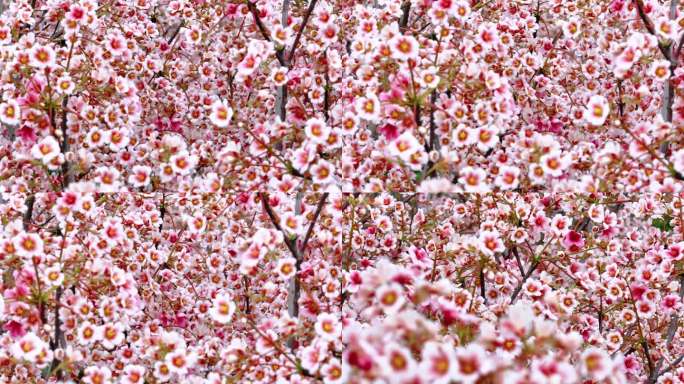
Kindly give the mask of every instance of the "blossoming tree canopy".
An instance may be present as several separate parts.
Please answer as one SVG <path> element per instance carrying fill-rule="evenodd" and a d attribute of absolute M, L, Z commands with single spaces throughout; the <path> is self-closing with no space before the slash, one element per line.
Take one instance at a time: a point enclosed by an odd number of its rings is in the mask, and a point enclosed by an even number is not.
<path fill-rule="evenodd" d="M 418 2 L 389 0 L 364 3 L 268 1 L 144 1 L 13 1 L 3 5 L 0 29 L 3 91 L 0 102 L 3 148 L 3 185 L 13 191 L 38 178 L 33 190 L 65 189 L 88 191 L 247 190 L 264 186 L 287 189 L 292 181 L 333 191 L 487 192 L 491 191 L 678 192 L 681 186 L 684 158 L 681 139 L 682 102 L 679 96 L 682 14 L 677 1 L 475 1 L 457 0 Z"/>
<path fill-rule="evenodd" d="M 382 0 L 364 1 L 310 0 L 0 0 L 0 383 L 490 383 L 684 383 L 684 201 L 684 92 L 684 5 L 676 0 Z"/>

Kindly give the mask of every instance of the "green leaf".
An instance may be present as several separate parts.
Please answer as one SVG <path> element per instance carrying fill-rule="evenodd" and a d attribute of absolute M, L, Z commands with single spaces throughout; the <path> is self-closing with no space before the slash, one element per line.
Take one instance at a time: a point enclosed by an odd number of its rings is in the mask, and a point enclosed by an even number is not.
<path fill-rule="evenodd" d="M 653 218 L 652 222 L 652 226 L 658 229 L 663 232 L 668 232 L 672 230 L 673 228 L 671 224 L 672 216 L 668 215 L 669 214 L 665 214 L 661 217 Z"/>

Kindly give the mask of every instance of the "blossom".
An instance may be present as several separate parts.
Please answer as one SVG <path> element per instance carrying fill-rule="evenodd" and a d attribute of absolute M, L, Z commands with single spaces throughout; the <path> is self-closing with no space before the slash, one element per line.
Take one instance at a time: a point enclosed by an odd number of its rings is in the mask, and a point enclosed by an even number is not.
<path fill-rule="evenodd" d="M 665 17 L 661 17 L 656 20 L 655 24 L 655 28 L 656 32 L 661 38 L 666 39 L 672 39 L 676 38 L 677 30 L 673 24 L 673 21 Z"/>
<path fill-rule="evenodd" d="M 225 101 L 217 100 L 216 99 L 210 107 L 211 112 L 209 117 L 211 122 L 215 125 L 221 128 L 224 128 L 228 126 L 233 116 L 233 110 L 229 107 Z"/>
<path fill-rule="evenodd" d="M 341 131 L 343 135 L 350 135 L 355 132 L 359 125 L 359 120 L 357 116 L 351 112 L 347 112 L 343 117 L 341 125 Z"/>
<path fill-rule="evenodd" d="M 399 378 L 407 377 L 414 371 L 416 364 L 409 351 L 403 347 L 395 344 L 391 344 L 386 348 L 384 357 L 382 359 L 382 366 L 384 371 L 387 376 Z"/>
<path fill-rule="evenodd" d="M 104 366 L 99 367 L 95 366 L 91 366 L 84 369 L 83 381 L 88 384 L 102 384 L 111 383 L 112 374 L 110 369 Z"/>
<path fill-rule="evenodd" d="M 456 0 L 451 8 L 453 9 L 453 15 L 457 17 L 459 20 L 463 21 L 467 20 L 468 16 L 470 15 L 471 9 L 469 3 L 465 0 Z"/>
<path fill-rule="evenodd" d="M 399 136 L 399 130 L 397 126 L 388 123 L 378 128 L 378 132 L 382 133 L 386 140 L 390 142 L 396 140 Z"/>
<path fill-rule="evenodd" d="M 464 147 L 476 143 L 478 140 L 478 134 L 477 130 L 468 128 L 463 124 L 459 124 L 453 134 L 452 139 L 457 147 Z"/>
<path fill-rule="evenodd" d="M 101 340 L 102 336 L 102 330 L 100 327 L 93 324 L 87 321 L 85 321 L 79 326 L 77 334 L 78 334 L 78 341 L 83 344 L 91 344 Z"/>
<path fill-rule="evenodd" d="M 311 3 L 311 12 L 292 2 L 288 11 L 275 2 L 119 1 L 100 9 L 102 1 L 38 1 L 36 13 L 22 1 L 11 3 L 0 19 L 1 96 L 0 125 L 0 371 L 16 380 L 144 383 L 303 382 L 342 383 L 535 383 L 683 381 L 684 368 L 676 367 L 654 379 L 639 343 L 647 340 L 654 363 L 664 370 L 679 355 L 678 333 L 668 347 L 668 326 L 683 307 L 679 278 L 684 252 L 680 212 L 684 210 L 684 98 L 669 94 L 684 86 L 684 65 L 659 53 L 676 53 L 684 18 L 656 1 L 579 1 L 523 2 L 454 0 Z"/>
<path fill-rule="evenodd" d="M 581 22 L 575 18 L 571 18 L 570 20 L 561 23 L 564 36 L 567 38 L 576 38 L 580 33 L 580 27 L 579 23 Z"/>
<path fill-rule="evenodd" d="M 456 375 L 457 364 L 453 348 L 443 344 L 432 341 L 426 343 L 422 351 L 421 371 L 426 373 L 426 375 L 432 383 L 439 384 L 446 384 L 450 382 L 452 377 Z"/>
<path fill-rule="evenodd" d="M 32 48 L 30 55 L 31 59 L 30 65 L 34 67 L 41 69 L 51 68 L 55 65 L 56 61 L 56 56 L 54 50 L 49 46 L 37 45 Z"/>
<path fill-rule="evenodd" d="M 185 31 L 185 36 L 188 41 L 194 44 L 196 44 L 200 42 L 202 37 L 202 33 L 197 27 L 193 27 L 186 30 Z"/>
<path fill-rule="evenodd" d="M 31 154 L 35 159 L 40 160 L 45 164 L 48 164 L 60 154 L 60 146 L 56 139 L 52 136 L 46 136 L 44 139 L 34 145 L 31 150 Z"/>
<path fill-rule="evenodd" d="M 123 375 L 121 379 L 121 384 L 140 384 L 144 382 L 144 377 L 146 370 L 144 366 L 138 365 L 127 365 L 123 371 Z"/>
<path fill-rule="evenodd" d="M 207 223 L 206 218 L 200 215 L 186 215 L 185 218 L 190 233 L 202 233 L 206 228 Z"/>
<path fill-rule="evenodd" d="M 498 32 L 496 29 L 494 23 L 486 22 L 479 25 L 475 41 L 481 44 L 485 47 L 490 47 L 494 45 L 498 42 Z"/>
<path fill-rule="evenodd" d="M 584 115 L 585 120 L 592 125 L 599 126 L 603 125 L 610 111 L 607 99 L 605 97 L 598 95 L 592 95 L 587 105 Z"/>
<path fill-rule="evenodd" d="M 324 384 L 341 384 L 346 382 L 350 374 L 350 367 L 346 364 L 341 365 L 333 361 L 323 365 L 320 370 L 323 376 L 323 380 Z"/>
<path fill-rule="evenodd" d="M 286 84 L 288 80 L 288 71 L 287 67 L 280 67 L 273 72 L 271 76 L 272 81 L 273 81 L 276 86 L 282 86 Z"/>
<path fill-rule="evenodd" d="M 103 131 L 96 127 L 94 127 L 86 134 L 86 142 L 89 148 L 94 148 L 104 145 L 106 140 L 106 136 Z"/>
<path fill-rule="evenodd" d="M 41 237 L 36 234 L 32 233 L 24 233 L 19 235 L 14 238 L 14 248 L 19 256 L 29 259 L 42 256 L 44 251 L 44 243 Z"/>
<path fill-rule="evenodd" d="M 410 161 L 410 157 L 419 149 L 420 145 L 417 139 L 413 135 L 410 131 L 406 131 L 389 144 L 389 152 L 390 156 L 398 157 L 405 162 Z"/>
<path fill-rule="evenodd" d="M 572 230 L 567 232 L 563 240 L 563 246 L 571 252 L 577 252 L 584 247 L 584 239 L 581 234 L 576 231 Z"/>
<path fill-rule="evenodd" d="M 334 171 L 333 165 L 329 162 L 325 160 L 318 160 L 315 165 L 311 166 L 311 173 L 313 177 L 314 182 L 321 184 L 328 184 L 333 181 Z"/>
<path fill-rule="evenodd" d="M 49 285 L 54 286 L 61 286 L 64 280 L 64 275 L 61 270 L 62 269 L 60 265 L 56 265 L 46 269 L 44 274 Z"/>
<path fill-rule="evenodd" d="M 248 76 L 252 74 L 257 69 L 261 62 L 261 58 L 253 53 L 248 53 L 238 64 L 238 73 L 239 78 L 243 79 Z"/>
<path fill-rule="evenodd" d="M 457 368 L 454 375 L 452 377 L 460 382 L 467 384 L 471 384 L 476 382 L 480 376 L 489 372 L 493 368 L 491 360 L 487 358 L 486 351 L 479 344 L 470 344 L 465 347 L 460 347 L 456 349 L 456 356 Z"/>
<path fill-rule="evenodd" d="M 435 88 L 439 85 L 440 78 L 437 73 L 437 69 L 434 67 L 430 67 L 423 71 L 418 77 L 418 81 L 420 85 L 426 88 Z"/>
<path fill-rule="evenodd" d="M 278 275 L 282 280 L 287 280 L 294 276 L 296 272 L 296 259 L 289 257 L 291 258 L 283 258 L 279 260 L 276 269 Z"/>
<path fill-rule="evenodd" d="M 539 360 L 534 360 L 531 368 L 532 372 L 532 377 L 540 382 L 576 382 L 577 378 L 577 375 L 574 367 L 567 363 L 558 361 L 552 357 L 546 357 Z"/>
<path fill-rule="evenodd" d="M 94 173 L 97 175 L 95 180 L 98 184 L 99 190 L 103 192 L 113 192 L 118 191 L 120 184 L 120 173 L 115 167 L 109 167 L 103 166 L 97 168 Z"/>
<path fill-rule="evenodd" d="M 612 369 L 612 365 L 610 357 L 606 351 L 593 347 L 588 347 L 581 355 L 580 360 L 582 373 L 597 381 L 603 380 L 605 378 L 609 375 Z"/>
<path fill-rule="evenodd" d="M 26 360 L 31 362 L 35 362 L 43 351 L 48 348 L 48 345 L 34 333 L 31 332 L 27 333 L 12 345 L 10 351 L 13 357 L 20 360 Z"/>
<path fill-rule="evenodd" d="M 174 351 L 166 355 L 165 361 L 170 371 L 177 374 L 181 376 L 185 375 L 190 368 L 194 365 L 197 356 L 193 353 L 182 349 L 180 350 Z"/>
<path fill-rule="evenodd" d="M 631 46 L 627 46 L 615 59 L 615 69 L 617 78 L 622 78 L 627 71 L 631 69 L 634 64 L 641 58 L 642 54 L 641 50 L 637 48 Z"/>
<path fill-rule="evenodd" d="M 483 169 L 479 168 L 471 167 L 466 167 L 461 170 L 460 174 L 459 181 L 463 186 L 465 191 L 469 193 L 481 193 L 488 192 L 489 188 L 485 181 L 486 177 L 486 173 Z"/>
<path fill-rule="evenodd" d="M 512 166 L 503 166 L 499 169 L 499 173 L 495 181 L 495 185 L 500 188 L 504 190 L 514 189 L 518 187 L 519 181 L 520 172 L 519 168 Z"/>
<path fill-rule="evenodd" d="M 74 83 L 68 75 L 63 75 L 57 79 L 56 82 L 56 88 L 58 92 L 69 95 L 70 94 L 74 91 L 75 87 Z"/>
<path fill-rule="evenodd" d="M 172 374 L 172 372 L 168 363 L 164 361 L 157 361 L 154 365 L 154 377 L 163 382 L 165 382 L 169 380 Z M 184 361 L 181 362 L 184 363 Z"/>
<path fill-rule="evenodd" d="M 132 186 L 137 188 L 144 187 L 150 183 L 150 178 L 152 171 L 149 166 L 141 165 L 136 165 L 131 169 L 131 173 L 129 177 L 128 181 Z"/>
<path fill-rule="evenodd" d="M 124 229 L 123 224 L 121 219 L 117 217 L 111 217 L 105 222 L 101 231 L 102 235 L 102 239 L 112 247 L 116 245 L 123 240 L 124 233 Z"/>
<path fill-rule="evenodd" d="M 492 256 L 496 253 L 503 252 L 505 249 L 503 242 L 500 238 L 498 231 L 481 231 L 478 239 L 479 241 L 479 248 L 483 254 L 488 256 Z"/>
<path fill-rule="evenodd" d="M 325 144 L 331 132 L 330 128 L 329 128 L 325 122 L 321 120 L 316 118 L 308 119 L 305 126 L 305 132 L 306 136 L 314 142 L 318 144 Z"/>
<path fill-rule="evenodd" d="M 413 36 L 407 35 L 397 35 L 391 39 L 388 43 L 390 48 L 392 57 L 398 60 L 402 61 L 406 61 L 410 59 L 415 59 L 418 54 L 419 47 L 419 43 Z"/>
<path fill-rule="evenodd" d="M 666 60 L 656 60 L 651 63 L 649 70 L 649 75 L 654 77 L 657 81 L 667 81 L 670 77 L 670 62 Z"/>
<path fill-rule="evenodd" d="M 376 95 L 371 93 L 363 97 L 357 98 L 355 104 L 355 108 L 360 118 L 373 122 L 375 122 L 379 119 L 380 115 L 380 101 Z"/>
<path fill-rule="evenodd" d="M 542 156 L 539 161 L 544 173 L 553 177 L 558 177 L 562 175 L 564 170 L 570 165 L 570 160 L 559 152 L 551 152 Z"/>
<path fill-rule="evenodd" d="M 570 227 L 572 224 L 572 220 L 565 216 L 560 214 L 556 214 L 552 219 L 550 225 L 551 230 L 555 236 L 561 237 L 564 236 L 571 230 Z M 578 241 L 575 236 L 572 237 Z"/>
<path fill-rule="evenodd" d="M 105 47 L 115 56 L 119 56 L 123 54 L 127 50 L 126 43 L 126 39 L 120 31 L 115 31 L 109 35 L 106 39 L 105 43 Z"/>
<path fill-rule="evenodd" d="M 13 100 L 9 100 L 0 104 L 0 120 L 3 124 L 12 125 L 16 125 L 20 123 L 21 119 L 21 110 L 19 105 L 17 101 Z"/>
<path fill-rule="evenodd" d="M 377 290 L 375 295 L 379 303 L 384 310 L 389 313 L 393 313 L 398 311 L 404 303 L 404 299 L 399 285 L 395 283 L 391 283 L 381 287 Z"/>
<path fill-rule="evenodd" d="M 6 27 L 2 27 L 1 29 L 0 27 L 0 44 L 6 44 L 11 42 L 11 36 L 10 29 Z"/>
<path fill-rule="evenodd" d="M 324 26 L 323 25 L 321 36 L 323 42 L 327 45 L 327 44 L 331 44 L 337 41 L 337 35 L 339 31 L 339 27 L 337 25 L 333 24 L 329 24 Z"/>
<path fill-rule="evenodd" d="M 317 334 L 322 338 L 329 341 L 337 341 L 341 340 L 342 330 L 342 325 L 338 322 L 338 317 L 332 314 L 326 313 L 322 313 L 318 315 L 317 320 L 315 324 L 315 330 Z"/>
<path fill-rule="evenodd" d="M 498 131 L 498 127 L 494 126 L 487 126 L 476 129 L 476 138 L 477 146 L 480 151 L 485 152 L 490 149 L 494 148 L 499 142 Z"/>
<path fill-rule="evenodd" d="M 182 151 L 170 157 L 169 162 L 173 170 L 174 174 L 183 175 L 187 175 L 191 173 L 198 161 L 198 157 L 194 155 L 190 155 L 187 151 Z"/>
<path fill-rule="evenodd" d="M 114 348 L 122 343 L 124 339 L 124 327 L 122 323 L 118 322 L 112 323 L 104 324 L 101 329 L 101 339 L 100 341 L 105 348 L 110 349 Z"/>
<path fill-rule="evenodd" d="M 228 324 L 231 320 L 236 309 L 235 303 L 231 300 L 229 296 L 225 295 L 219 295 L 214 299 L 212 303 L 212 307 L 209 309 L 209 313 L 214 321 L 223 324 Z"/>

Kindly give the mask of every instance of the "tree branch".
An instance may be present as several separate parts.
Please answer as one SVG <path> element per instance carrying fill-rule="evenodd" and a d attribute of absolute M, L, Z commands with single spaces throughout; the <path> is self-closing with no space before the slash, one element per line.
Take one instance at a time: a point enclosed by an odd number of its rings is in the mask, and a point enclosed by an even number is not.
<path fill-rule="evenodd" d="M 247 5 L 249 10 L 253 17 L 255 23 L 258 29 L 266 41 L 272 42 L 272 39 L 270 33 L 264 24 L 259 14 L 256 4 L 250 1 L 247 1 Z M 281 66 L 288 66 L 283 56 L 283 48 L 276 50 L 276 57 Z"/>
<path fill-rule="evenodd" d="M 299 250 L 301 256 L 306 248 L 308 242 L 312 233 L 314 227 L 329 195 L 326 191 L 322 196 L 317 205 L 317 207 L 312 220 L 305 235 L 304 239 Z"/>
<path fill-rule="evenodd" d="M 644 7 L 643 0 L 634 0 L 636 5 L 638 14 L 640 18 L 644 24 L 648 32 L 652 35 L 657 36 L 654 25 L 651 19 L 646 14 Z M 671 44 L 664 44 L 658 41 L 658 46 L 660 50 L 663 55 L 667 60 L 671 61 L 672 57 L 669 50 Z"/>
<path fill-rule="evenodd" d="M 659 371 L 659 376 L 668 372 L 672 370 L 680 363 L 684 360 L 684 355 L 681 355 L 676 359 L 667 367 L 660 372 Z"/>
<path fill-rule="evenodd" d="M 22 221 L 24 231 L 28 231 L 30 227 L 32 220 L 33 212 L 35 201 L 35 195 L 30 195 L 26 198 L 25 203 L 26 207 L 27 207 L 26 211 L 23 216 Z"/>
<path fill-rule="evenodd" d="M 674 337 L 679 326 L 680 315 L 679 312 L 672 312 L 666 338 L 666 349 L 669 348 L 674 340 Z M 653 374 L 649 379 L 649 383 L 655 383 L 660 376 L 668 371 L 668 369 L 660 370 L 664 361 L 664 356 L 659 359 Z M 684 274 L 679 275 L 679 291 L 680 301 L 684 296 Z M 681 361 L 682 357 L 678 360 Z M 677 365 L 674 362 L 673 365 Z M 670 368 L 673 366 L 671 364 Z"/>
<path fill-rule="evenodd" d="M 294 41 L 293 45 L 287 58 L 288 64 L 291 64 L 294 58 L 294 55 L 299 45 L 300 40 L 305 28 L 318 0 L 311 0 L 308 8 L 301 25 L 298 31 Z"/>
<path fill-rule="evenodd" d="M 399 28 L 402 33 L 406 32 L 409 19 L 410 10 L 411 8 L 411 4 L 410 0 L 405 0 L 401 7 L 402 11 L 402 13 L 401 17 L 399 21 Z"/>
<path fill-rule="evenodd" d="M 514 291 L 511 297 L 511 304 L 513 304 L 516 300 L 522 288 L 522 287 L 527 280 L 539 265 L 539 261 L 534 261 L 527 272 L 526 272 L 521 281 Z"/>
<path fill-rule="evenodd" d="M 283 230 L 279 223 L 279 219 L 273 210 L 269 202 L 268 201 L 268 197 L 266 193 L 261 193 L 261 197 L 262 205 L 265 211 L 269 217 L 271 222 L 277 230 L 283 233 L 285 243 L 288 248 L 296 260 L 299 258 L 299 253 L 294 241 L 290 239 L 289 234 Z"/>

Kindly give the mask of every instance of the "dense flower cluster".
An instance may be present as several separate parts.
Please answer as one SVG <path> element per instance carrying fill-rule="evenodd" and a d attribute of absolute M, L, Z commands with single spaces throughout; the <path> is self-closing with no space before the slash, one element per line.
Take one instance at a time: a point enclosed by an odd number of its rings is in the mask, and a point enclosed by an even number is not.
<path fill-rule="evenodd" d="M 684 85 L 684 4 L 674 0 L 15 0 L 0 0 L 0 377 L 2 383 L 405 383 L 684 383 Z"/>
<path fill-rule="evenodd" d="M 47 190 L 69 186 L 73 190 L 108 192 L 200 189 L 204 192 L 253 190 L 266 181 L 289 184 L 292 177 L 321 188 L 344 192 L 410 191 L 479 193 L 493 191 L 678 192 L 684 169 L 684 143 L 681 139 L 682 103 L 679 93 L 682 11 L 654 1 L 504 1 L 454 0 L 421 2 L 378 0 L 370 4 L 316 0 L 304 5 L 287 0 L 250 2 L 202 1 L 21 1 L 8 2 L 0 17 L 2 98 L 0 102 L 3 148 L 0 170 L 7 190 L 17 192 L 34 179 L 32 189 Z"/>

